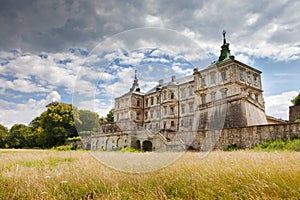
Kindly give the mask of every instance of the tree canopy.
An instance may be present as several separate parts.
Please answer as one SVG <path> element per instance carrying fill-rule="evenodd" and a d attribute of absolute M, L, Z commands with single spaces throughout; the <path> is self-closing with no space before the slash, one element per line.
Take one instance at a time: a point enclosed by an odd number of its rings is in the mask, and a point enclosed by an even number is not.
<path fill-rule="evenodd" d="M 292 101 L 292 102 L 295 106 L 300 105 L 300 92 Z"/>
<path fill-rule="evenodd" d="M 114 122 L 114 118 L 113 109 L 111 109 L 107 115 L 106 120 L 106 121 L 110 122 Z"/>
<path fill-rule="evenodd" d="M 4 148 L 6 143 L 6 139 L 9 134 L 8 129 L 4 126 L 0 124 L 0 148 Z"/>
<path fill-rule="evenodd" d="M 87 110 L 76 110 L 78 109 L 74 110 L 74 117 L 76 128 L 79 133 L 83 131 L 89 131 L 96 132 L 100 130 L 99 116 L 97 113 Z M 77 112 L 79 113 L 76 113 Z"/>
<path fill-rule="evenodd" d="M 78 137 L 78 132 L 96 132 L 100 130 L 100 123 L 98 114 L 94 112 L 87 110 L 79 110 L 71 104 L 67 104 L 58 102 L 52 102 L 46 106 L 47 110 L 42 113 L 38 116 L 33 119 L 28 126 L 21 124 L 16 124 L 9 130 L 4 126 L 0 124 L 0 148 L 33 148 L 37 147 L 42 148 L 50 148 L 66 144 L 72 138 Z M 113 121 L 113 111 L 111 110 L 107 115 L 107 121 Z"/>

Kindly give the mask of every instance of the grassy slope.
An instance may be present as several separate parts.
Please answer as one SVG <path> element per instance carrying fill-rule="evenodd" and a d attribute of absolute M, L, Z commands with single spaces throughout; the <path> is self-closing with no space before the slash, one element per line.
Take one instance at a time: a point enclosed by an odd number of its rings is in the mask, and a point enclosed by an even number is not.
<path fill-rule="evenodd" d="M 131 174 L 121 173 L 110 169 L 97 162 L 88 152 L 69 152 L 21 150 L 0 150 L 0 199 L 263 199 L 296 198 L 300 196 L 300 153 L 292 152 L 254 152 L 246 151 L 224 152 L 213 152 L 203 159 L 199 158 L 199 153 L 187 153 L 174 164 L 164 169 L 150 173 L 142 174 Z"/>

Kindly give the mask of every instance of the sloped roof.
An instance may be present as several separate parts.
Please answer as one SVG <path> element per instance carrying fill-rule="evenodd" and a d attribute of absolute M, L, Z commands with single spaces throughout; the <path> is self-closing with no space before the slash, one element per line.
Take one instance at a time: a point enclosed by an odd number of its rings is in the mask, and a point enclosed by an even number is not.
<path fill-rule="evenodd" d="M 164 83 L 161 85 L 159 85 L 159 84 L 154 87 L 150 90 L 145 93 L 146 94 L 150 94 L 156 92 L 158 87 L 165 87 L 169 85 L 173 85 L 177 86 L 190 82 L 194 80 L 194 76 L 192 75 L 188 75 L 190 76 L 186 76 L 178 79 L 174 79 L 176 80 L 173 82 L 172 81 Z"/>

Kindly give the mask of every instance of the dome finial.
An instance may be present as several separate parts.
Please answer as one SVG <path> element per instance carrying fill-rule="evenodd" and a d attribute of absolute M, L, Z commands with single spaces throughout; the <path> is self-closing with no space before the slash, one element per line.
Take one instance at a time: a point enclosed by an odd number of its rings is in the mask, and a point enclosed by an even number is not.
<path fill-rule="evenodd" d="M 222 35 L 223 33 L 223 38 L 224 44 L 226 44 L 226 40 L 225 36 L 226 34 L 226 30 L 223 30 Z"/>

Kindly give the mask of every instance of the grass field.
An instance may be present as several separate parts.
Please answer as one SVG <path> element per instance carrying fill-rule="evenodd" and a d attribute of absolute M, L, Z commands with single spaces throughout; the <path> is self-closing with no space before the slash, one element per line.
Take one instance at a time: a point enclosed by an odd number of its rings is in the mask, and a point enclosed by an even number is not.
<path fill-rule="evenodd" d="M 0 150 L 0 199 L 120 199 L 300 199 L 300 153 L 292 152 L 257 152 L 245 151 L 223 152 L 219 151 L 211 153 L 203 159 L 199 158 L 199 153 L 187 153 L 170 166 L 160 170 L 148 173 L 133 174 L 120 172 L 110 169 L 99 162 L 88 152 L 73 151 L 61 152 L 50 150 Z M 119 152 L 119 156 L 127 155 Z"/>

